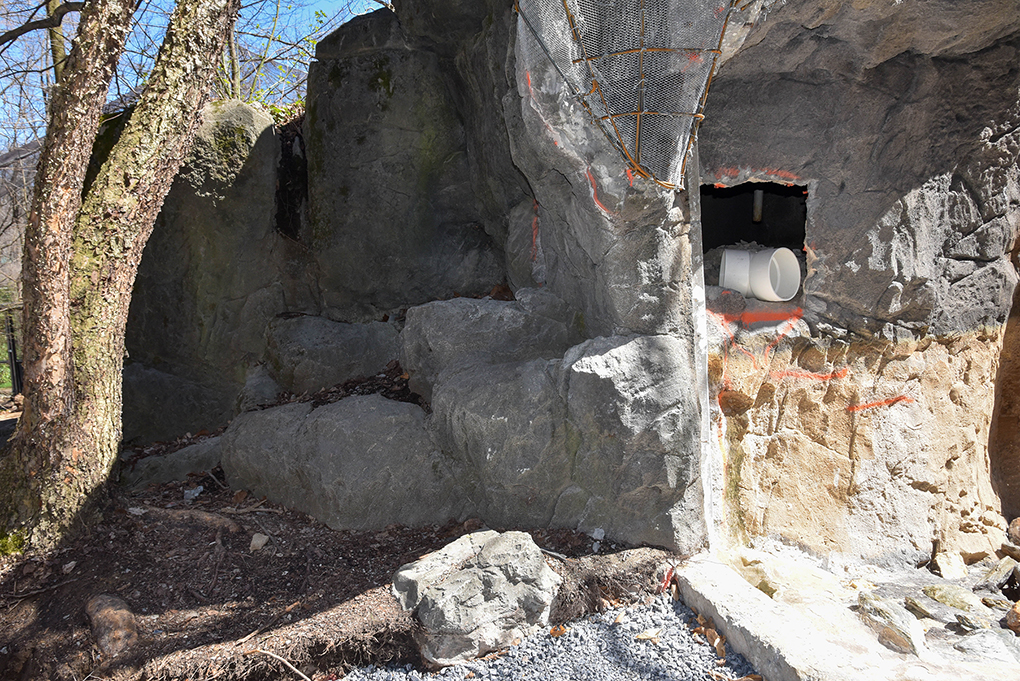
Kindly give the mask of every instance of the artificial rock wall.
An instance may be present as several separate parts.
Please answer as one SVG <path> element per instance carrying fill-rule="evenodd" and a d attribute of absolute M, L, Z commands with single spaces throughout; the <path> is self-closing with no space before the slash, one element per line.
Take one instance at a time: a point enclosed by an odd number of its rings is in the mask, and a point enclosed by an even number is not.
<path fill-rule="evenodd" d="M 317 514 L 337 526 L 366 527 L 401 521 L 408 486 L 424 484 L 405 457 L 421 457 L 436 514 L 479 515 L 493 525 L 535 524 L 604 529 L 608 537 L 694 551 L 710 540 L 723 544 L 774 535 L 824 554 L 896 563 L 919 563 L 937 550 L 959 551 L 972 560 L 996 549 L 1003 529 L 1002 502 L 1017 504 L 1020 464 L 1008 448 L 988 451 L 992 413 L 1015 413 L 994 387 L 1006 384 L 997 362 L 1017 276 L 1009 257 L 1017 229 L 1018 3 L 920 3 L 758 2 L 732 18 L 683 192 L 669 193 L 633 175 L 575 104 L 505 2 L 406 0 L 351 22 L 321 43 L 309 78 L 308 117 L 290 152 L 307 159 L 308 188 L 297 231 L 283 232 L 270 216 L 275 147 L 251 143 L 232 184 L 200 182 L 201 152 L 178 181 L 143 260 L 129 331 L 125 418 L 142 440 L 220 425 L 247 406 L 271 401 L 280 390 L 311 391 L 398 357 L 414 388 L 432 402 L 430 415 L 400 414 L 400 442 L 419 442 L 412 452 L 364 454 L 361 433 L 329 420 L 394 411 L 375 402 L 296 415 L 288 429 L 272 425 L 285 417 L 271 408 L 235 419 L 224 438 L 224 465 L 233 482 Z M 751 301 L 704 281 L 698 184 L 732 185 L 760 179 L 807 187 L 806 277 L 801 295 L 786 305 Z M 196 399 L 179 414 L 157 408 L 175 382 L 216 387 L 214 409 Z M 373 514 L 350 517 L 358 479 L 373 493 Z M 209 114 L 206 148 L 237 125 Z M 506 282 L 518 301 L 467 300 Z M 256 183 L 263 206 L 238 219 L 230 205 L 245 203 Z M 342 446 L 322 434 L 348 431 Z M 250 138 L 273 134 L 265 123 Z M 295 450 L 290 436 L 309 438 Z"/>
<path fill-rule="evenodd" d="M 747 181 L 778 181 L 807 187 L 806 276 L 801 296 L 787 304 L 753 304 L 719 288 L 709 290 L 710 372 L 713 400 L 712 444 L 726 463 L 721 499 L 732 538 L 777 535 L 821 553 L 920 563 L 937 551 L 958 551 L 971 561 L 998 550 L 1004 535 L 1003 504 L 1016 510 L 1016 485 L 994 471 L 1001 455 L 989 446 L 1001 345 L 1017 277 L 1010 255 L 1020 223 L 1020 130 L 1017 3 L 789 3 L 777 7 L 749 33 L 743 48 L 724 64 L 712 85 L 700 145 L 704 182 L 728 186 Z"/>

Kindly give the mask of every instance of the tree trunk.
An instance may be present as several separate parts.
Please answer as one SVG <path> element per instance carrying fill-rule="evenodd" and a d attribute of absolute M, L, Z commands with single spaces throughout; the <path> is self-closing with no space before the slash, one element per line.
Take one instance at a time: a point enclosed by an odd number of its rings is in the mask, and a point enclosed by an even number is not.
<path fill-rule="evenodd" d="M 51 51 L 53 73 L 55 82 L 60 82 L 64 67 L 64 62 L 66 58 L 65 47 L 65 39 L 62 26 L 59 24 L 48 29 L 48 35 Z M 48 16 L 53 16 L 54 11 L 60 3 L 60 0 L 47 0 L 47 10 Z"/>
<path fill-rule="evenodd" d="M 25 280 L 26 404 L 21 423 L 0 465 L 0 513 L 5 514 L 9 545 L 22 540 L 39 549 L 51 546 L 78 521 L 88 522 L 103 497 L 104 485 L 117 454 L 121 431 L 121 375 L 124 351 L 124 333 L 131 291 L 144 245 L 167 192 L 192 143 L 203 101 L 211 87 L 216 61 L 238 9 L 240 0 L 179 0 L 150 78 L 121 136 L 82 203 L 77 202 L 109 79 L 108 75 L 94 115 L 85 126 L 58 120 L 63 108 L 55 100 L 36 187 L 35 214 L 52 215 L 60 229 L 26 231 Z M 82 26 L 58 92 L 75 90 L 75 51 L 94 42 L 85 33 L 87 16 L 83 10 Z M 125 37 L 97 41 L 116 62 Z M 61 183 L 47 182 L 45 161 L 74 178 L 57 175 Z M 75 145 L 86 148 L 69 162 L 63 154 Z M 55 195 L 68 197 L 44 213 Z M 86 3 L 88 11 L 104 0 Z M 107 0 L 130 6 L 131 0 Z"/>

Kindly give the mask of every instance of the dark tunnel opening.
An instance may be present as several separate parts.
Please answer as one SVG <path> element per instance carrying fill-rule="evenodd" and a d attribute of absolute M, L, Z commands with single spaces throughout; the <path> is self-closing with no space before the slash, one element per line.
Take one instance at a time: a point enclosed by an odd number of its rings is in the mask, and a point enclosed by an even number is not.
<path fill-rule="evenodd" d="M 761 245 L 774 248 L 787 247 L 796 252 L 803 249 L 806 235 L 807 187 L 799 185 L 784 185 L 776 183 L 750 182 L 730 187 L 700 186 L 703 247 L 705 252 L 714 248 L 745 242 L 755 242 Z M 755 191 L 760 192 L 756 207 Z"/>

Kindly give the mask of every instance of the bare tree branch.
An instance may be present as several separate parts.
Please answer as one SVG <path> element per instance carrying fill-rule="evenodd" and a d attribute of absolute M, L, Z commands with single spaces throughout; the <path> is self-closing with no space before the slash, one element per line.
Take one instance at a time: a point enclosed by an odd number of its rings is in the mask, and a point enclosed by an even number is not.
<path fill-rule="evenodd" d="M 66 13 L 79 11 L 84 7 L 85 1 L 77 1 L 73 2 L 67 2 L 54 8 L 52 14 L 42 19 L 28 22 L 6 32 L 0 34 L 0 45 L 6 44 L 15 40 L 26 33 L 36 30 L 54 28 L 60 26 L 63 17 Z"/>

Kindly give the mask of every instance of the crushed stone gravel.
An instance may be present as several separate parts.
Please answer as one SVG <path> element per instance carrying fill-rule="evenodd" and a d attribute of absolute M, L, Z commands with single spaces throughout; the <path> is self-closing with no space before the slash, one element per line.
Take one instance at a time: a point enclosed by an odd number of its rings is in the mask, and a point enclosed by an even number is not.
<path fill-rule="evenodd" d="M 667 594 L 661 594 L 647 604 L 606 611 L 568 624 L 566 633 L 555 637 L 547 631 L 534 635 L 500 655 L 445 668 L 435 673 L 417 671 L 412 666 L 383 668 L 372 666 L 353 669 L 344 678 L 353 681 L 458 681 L 462 679 L 476 679 L 480 681 L 629 681 L 634 680 L 677 681 L 716 679 L 739 679 L 755 671 L 741 655 L 728 650 L 723 666 L 718 665 L 715 650 L 692 632 L 698 625 L 695 613 L 681 601 L 675 601 Z M 637 637 L 657 631 L 659 635 L 653 640 Z"/>

